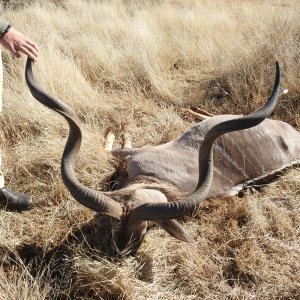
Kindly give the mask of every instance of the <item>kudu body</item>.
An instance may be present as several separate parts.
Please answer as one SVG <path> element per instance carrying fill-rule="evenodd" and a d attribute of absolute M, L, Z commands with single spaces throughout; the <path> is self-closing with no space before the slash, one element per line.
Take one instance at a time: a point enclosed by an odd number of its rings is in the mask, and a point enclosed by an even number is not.
<path fill-rule="evenodd" d="M 74 170 L 75 158 L 79 150 L 81 142 L 81 132 L 77 115 L 71 108 L 49 95 L 38 87 L 32 73 L 32 63 L 28 59 L 26 67 L 26 78 L 28 86 L 33 96 L 40 102 L 63 116 L 69 123 L 70 131 L 61 162 L 61 170 L 64 183 L 72 195 L 78 202 L 95 211 L 122 220 L 116 243 L 118 248 L 130 247 L 131 250 L 136 250 L 139 246 L 148 227 L 148 221 L 153 221 L 159 225 L 175 238 L 188 242 L 195 242 L 192 238 L 174 219 L 192 213 L 198 206 L 201 201 L 208 197 L 217 197 L 232 196 L 252 181 L 262 179 L 298 162 L 300 158 L 300 134 L 289 125 L 283 122 L 265 119 L 270 115 L 276 104 L 280 89 L 280 72 L 278 62 L 276 66 L 276 76 L 272 94 L 267 103 L 261 108 L 247 116 L 224 115 L 213 117 L 197 124 L 175 141 L 158 146 L 138 148 L 126 148 L 113 150 L 112 154 L 127 162 L 128 166 L 128 173 L 120 190 L 108 192 L 94 191 L 82 185 L 76 178 Z"/>
<path fill-rule="evenodd" d="M 226 197 L 235 195 L 250 183 L 266 179 L 286 168 L 300 162 L 300 134 L 290 125 L 281 121 L 267 119 L 260 124 L 252 128 L 223 135 L 217 139 L 214 145 L 214 171 L 212 184 L 207 197 Z M 111 154 L 127 162 L 128 182 L 136 182 L 143 178 L 148 178 L 154 181 L 167 183 L 172 186 L 176 194 L 191 194 L 197 186 L 199 170 L 198 159 L 199 148 L 209 130 L 216 124 L 237 118 L 237 115 L 220 115 L 205 120 L 197 124 L 177 139 L 162 145 L 134 148 L 114 149 Z M 173 201 L 171 192 L 167 201 Z"/>

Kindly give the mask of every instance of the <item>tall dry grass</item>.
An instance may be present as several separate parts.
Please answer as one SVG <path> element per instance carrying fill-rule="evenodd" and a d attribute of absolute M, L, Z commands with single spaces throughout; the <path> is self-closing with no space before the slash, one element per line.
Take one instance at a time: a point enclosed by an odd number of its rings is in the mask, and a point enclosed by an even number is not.
<path fill-rule="evenodd" d="M 83 145 L 77 165 L 77 175 L 83 183 L 94 188 L 106 189 L 109 176 L 114 172 L 114 162 L 103 150 L 104 132 L 111 125 L 118 132 L 123 122 L 129 122 L 134 145 L 157 144 L 171 140 L 190 127 L 193 121 L 181 114 L 181 107 L 199 106 L 215 113 L 247 113 L 263 103 L 271 90 L 276 56 L 282 68 L 283 87 L 289 89 L 289 94 L 281 96 L 273 117 L 285 120 L 299 129 L 300 125 L 300 79 L 299 65 L 300 27 L 298 1 L 196 1 L 188 0 L 166 1 L 87 1 L 79 0 L 53 1 L 34 0 L 30 1 L 1 1 L 5 6 L 5 15 L 13 25 L 40 45 L 40 58 L 33 68 L 41 86 L 73 107 L 81 118 L 84 136 Z M 25 58 L 17 60 L 4 51 L 4 114 L 0 116 L 1 128 L 0 136 L 7 184 L 13 189 L 25 191 L 33 195 L 35 207 L 30 211 L 19 214 L 0 210 L 0 299 L 248 299 L 299 299 L 300 279 L 299 201 L 300 179 L 299 169 L 290 170 L 279 180 L 257 191 L 250 189 L 243 198 L 233 198 L 227 201 L 206 201 L 195 216 L 185 219 L 184 225 L 199 242 L 196 246 L 177 242 L 157 227 L 149 231 L 145 241 L 135 257 L 111 258 L 108 221 L 100 217 L 94 219 L 93 213 L 76 203 L 67 192 L 60 178 L 59 164 L 68 129 L 64 120 L 35 101 L 30 94 L 24 80 Z"/>

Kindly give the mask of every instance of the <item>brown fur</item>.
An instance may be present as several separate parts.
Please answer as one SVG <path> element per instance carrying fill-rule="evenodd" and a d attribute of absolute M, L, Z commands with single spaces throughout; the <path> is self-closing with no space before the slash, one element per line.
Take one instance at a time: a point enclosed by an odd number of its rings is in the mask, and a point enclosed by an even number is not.
<path fill-rule="evenodd" d="M 253 128 L 223 135 L 217 140 L 214 147 L 214 179 L 208 197 L 223 197 L 235 195 L 248 184 L 263 180 L 287 167 L 300 162 L 300 134 L 292 127 L 284 122 L 268 119 L 259 125 Z M 112 151 L 112 154 L 127 162 L 128 177 L 125 179 L 128 187 L 110 194 L 112 196 L 142 187 L 146 188 L 157 189 L 166 195 L 169 201 L 173 201 L 195 190 L 198 178 L 198 153 L 200 145 L 207 131 L 214 125 L 222 121 L 231 119 L 237 116 L 223 115 L 211 118 L 197 124 L 176 140 L 162 145 L 149 147 L 117 149 Z M 135 183 L 140 181 L 140 185 Z"/>

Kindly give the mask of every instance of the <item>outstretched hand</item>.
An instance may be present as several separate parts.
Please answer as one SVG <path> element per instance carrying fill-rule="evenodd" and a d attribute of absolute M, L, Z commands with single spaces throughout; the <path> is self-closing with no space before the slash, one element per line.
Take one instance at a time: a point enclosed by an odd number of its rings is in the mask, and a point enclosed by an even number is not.
<path fill-rule="evenodd" d="M 10 28 L 10 29 L 4 36 L 0 38 L 0 44 L 5 48 L 11 52 L 15 57 L 20 58 L 21 54 L 22 53 L 26 55 L 34 61 L 36 61 L 38 54 L 38 46 L 32 41 L 26 37 L 20 32 L 14 29 L 15 28 Z"/>

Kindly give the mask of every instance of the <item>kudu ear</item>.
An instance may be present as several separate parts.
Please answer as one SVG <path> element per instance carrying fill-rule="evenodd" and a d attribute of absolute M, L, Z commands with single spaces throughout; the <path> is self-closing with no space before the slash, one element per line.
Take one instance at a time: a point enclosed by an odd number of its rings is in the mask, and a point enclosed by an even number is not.
<path fill-rule="evenodd" d="M 156 220 L 155 223 L 156 223 L 173 237 L 179 240 L 189 243 L 196 243 L 196 241 L 190 236 L 188 232 L 186 232 L 183 228 L 176 220 L 172 219 L 167 219 L 165 220 Z"/>

